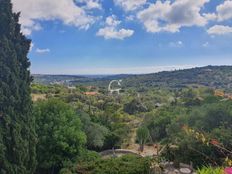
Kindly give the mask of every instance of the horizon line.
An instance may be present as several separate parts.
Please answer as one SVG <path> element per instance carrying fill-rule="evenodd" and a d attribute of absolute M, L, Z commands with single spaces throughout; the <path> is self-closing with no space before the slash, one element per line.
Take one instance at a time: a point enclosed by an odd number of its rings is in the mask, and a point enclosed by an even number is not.
<path fill-rule="evenodd" d="M 65 73 L 31 73 L 31 75 L 45 75 L 62 76 L 106 76 L 123 75 L 140 75 L 153 74 L 163 72 L 169 72 L 181 70 L 185 70 L 190 69 L 207 67 L 212 66 L 216 67 L 217 66 L 232 66 L 232 65 L 224 65 L 226 64 L 219 65 L 215 65 L 211 64 L 213 65 L 173 65 L 163 66 L 137 67 L 123 68 L 123 70 L 130 69 L 135 70 L 139 68 L 142 69 L 147 69 L 156 68 L 156 70 L 152 72 L 140 72 L 134 73 L 136 72 L 126 73 L 119 73 L 121 72 L 115 73 L 106 73 L 108 72 L 102 73 Z M 112 70 L 118 69 L 117 70 L 120 68 L 112 68 Z M 103 68 L 97 68 L 100 70 L 105 69 Z M 109 70 L 111 68 L 104 68 Z"/>

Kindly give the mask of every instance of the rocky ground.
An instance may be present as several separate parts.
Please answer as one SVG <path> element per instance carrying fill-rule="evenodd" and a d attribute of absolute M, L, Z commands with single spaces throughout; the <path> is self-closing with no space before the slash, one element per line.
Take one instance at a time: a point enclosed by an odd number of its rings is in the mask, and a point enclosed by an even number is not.
<path fill-rule="evenodd" d="M 167 162 L 160 165 L 162 166 L 164 170 L 161 172 L 159 173 L 162 174 L 195 174 L 194 170 L 193 170 L 192 166 L 184 164 L 181 163 L 178 169 L 174 167 L 174 163 L 172 162 Z"/>

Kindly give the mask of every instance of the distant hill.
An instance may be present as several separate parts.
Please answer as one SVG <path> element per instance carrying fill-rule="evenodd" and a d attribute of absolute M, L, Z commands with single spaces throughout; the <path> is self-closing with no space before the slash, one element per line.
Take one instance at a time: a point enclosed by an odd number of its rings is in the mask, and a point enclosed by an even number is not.
<path fill-rule="evenodd" d="M 232 66 L 205 66 L 207 67 L 202 67 L 182 70 L 168 71 L 150 74 L 140 75 L 122 75 L 100 76 L 81 76 L 59 75 L 34 75 L 34 82 L 38 83 L 47 84 L 56 83 L 78 85 L 76 84 L 88 85 L 103 86 L 107 86 L 110 81 L 116 79 L 122 79 L 123 81 L 122 85 L 125 87 L 165 87 L 178 88 L 187 86 L 192 85 L 201 85 L 210 87 L 214 88 L 223 89 L 230 91 L 232 91 Z"/>
<path fill-rule="evenodd" d="M 140 75 L 135 75 L 125 79 L 126 80 L 125 82 L 127 87 L 138 86 L 155 87 L 159 86 L 163 86 L 175 88 L 187 86 L 192 85 L 200 85 L 221 89 L 232 90 L 232 66 L 205 66 L 207 67 L 202 67 L 182 70 L 178 70 L 166 72 L 161 72 L 152 74 Z"/>
<path fill-rule="evenodd" d="M 86 77 L 81 76 L 67 75 L 48 75 L 34 74 L 33 77 L 33 82 L 35 83 L 46 84 L 44 85 L 53 84 L 63 84 L 67 85 L 71 82 L 69 81 L 78 80 L 82 80 Z"/>
<path fill-rule="evenodd" d="M 109 81 L 117 79 L 124 79 L 127 77 L 132 76 L 130 75 L 123 74 L 121 75 L 48 75 L 38 74 L 34 74 L 33 77 L 33 83 L 37 83 L 46 85 L 50 84 L 54 84 L 73 85 L 79 85 L 77 84 L 84 85 L 91 85 L 100 86 L 104 86 L 108 85 Z"/>

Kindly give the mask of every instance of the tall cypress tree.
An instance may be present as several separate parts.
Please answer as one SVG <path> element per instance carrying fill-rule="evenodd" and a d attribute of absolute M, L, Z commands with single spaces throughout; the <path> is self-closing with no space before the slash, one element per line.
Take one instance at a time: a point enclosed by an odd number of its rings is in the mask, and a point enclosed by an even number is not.
<path fill-rule="evenodd" d="M 21 26 L 18 22 L 19 18 L 19 14 L 12 13 L 12 5 L 10 0 L 0 0 L 0 174 L 30 174 L 34 173 L 36 162 L 35 149 L 36 141 L 35 130 L 34 125 L 35 127 L 34 119 L 31 113 L 32 105 L 30 94 L 30 88 L 31 78 L 29 69 L 30 63 L 27 56 L 30 46 L 30 41 L 20 31 Z"/>

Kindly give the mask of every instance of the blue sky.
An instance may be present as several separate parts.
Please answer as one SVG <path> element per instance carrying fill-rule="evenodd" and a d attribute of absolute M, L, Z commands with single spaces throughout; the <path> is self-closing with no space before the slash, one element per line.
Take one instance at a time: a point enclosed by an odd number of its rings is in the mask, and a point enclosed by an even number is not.
<path fill-rule="evenodd" d="M 110 74 L 133 73 L 148 73 L 166 70 L 188 68 L 196 66 L 213 65 L 232 65 L 232 0 L 173 0 L 169 1 L 127 0 L 76 0 L 75 2 L 72 0 L 13 0 L 14 11 L 21 11 L 22 32 L 32 39 L 32 48 L 30 52 L 29 57 L 32 63 L 31 69 L 32 73 L 55 74 Z"/>

